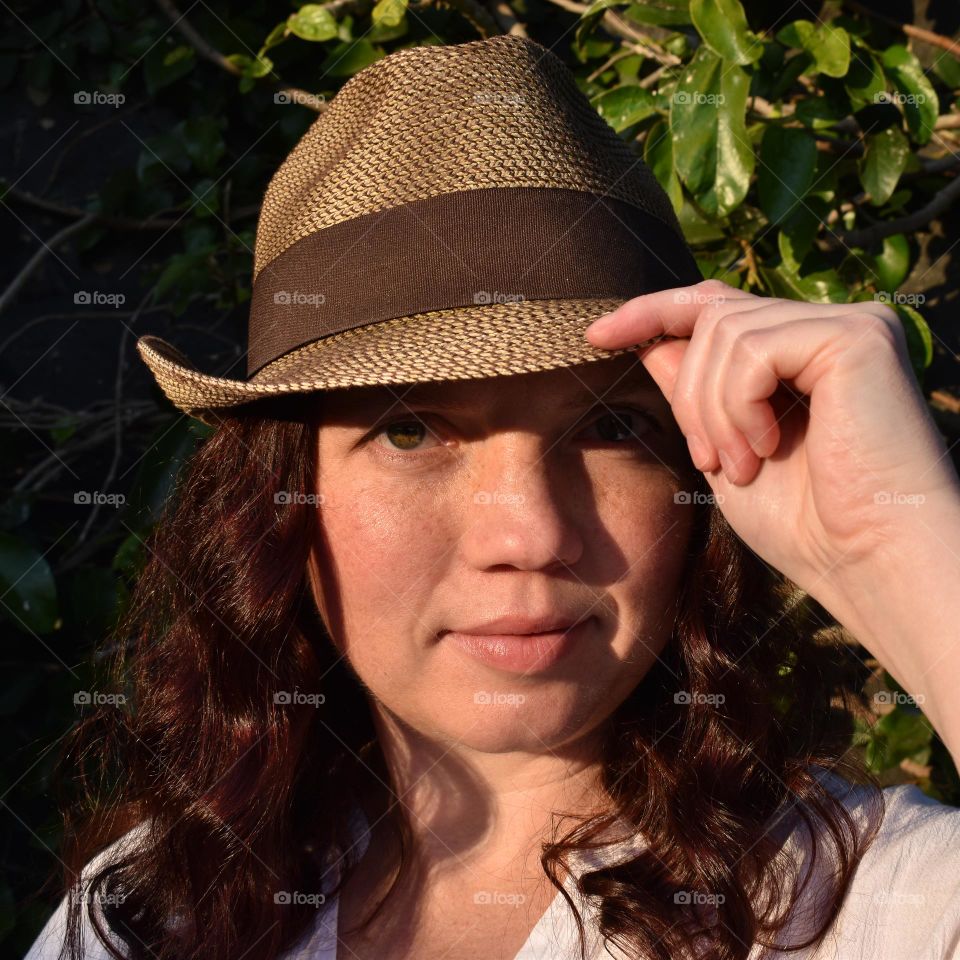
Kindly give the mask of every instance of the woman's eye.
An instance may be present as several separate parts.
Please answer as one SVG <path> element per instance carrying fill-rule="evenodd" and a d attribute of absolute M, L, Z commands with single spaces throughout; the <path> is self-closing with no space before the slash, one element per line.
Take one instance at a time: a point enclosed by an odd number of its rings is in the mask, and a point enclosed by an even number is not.
<path fill-rule="evenodd" d="M 617 409 L 608 411 L 594 419 L 587 429 L 596 430 L 600 440 L 604 442 L 619 443 L 633 441 L 642 441 L 643 436 L 649 432 L 657 429 L 657 425 L 651 416 L 628 409 Z"/>
<path fill-rule="evenodd" d="M 384 445 L 395 450 L 418 450 L 422 448 L 422 440 L 431 438 L 432 434 L 424 422 L 418 419 L 407 419 L 392 422 L 382 427 L 376 435 L 376 439 L 384 438 Z"/>

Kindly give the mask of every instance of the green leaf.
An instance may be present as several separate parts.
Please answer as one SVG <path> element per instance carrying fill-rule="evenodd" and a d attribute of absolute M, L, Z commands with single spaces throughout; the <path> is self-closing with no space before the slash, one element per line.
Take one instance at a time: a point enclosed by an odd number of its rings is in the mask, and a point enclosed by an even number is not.
<path fill-rule="evenodd" d="M 802 49 L 813 58 L 815 71 L 834 77 L 843 77 L 847 72 L 850 61 L 850 37 L 846 30 L 829 23 L 817 25 L 808 20 L 800 19 L 786 25 L 777 32 L 776 39 L 785 45 Z"/>
<path fill-rule="evenodd" d="M 325 76 L 351 76 L 382 57 L 384 52 L 377 48 L 364 37 L 354 40 L 340 43 L 331 50 L 321 67 L 321 73 Z"/>
<path fill-rule="evenodd" d="M 378 0 L 371 12 L 372 24 L 395 28 L 399 26 L 403 20 L 407 11 L 408 0 Z"/>
<path fill-rule="evenodd" d="M 720 225 L 705 217 L 700 209 L 683 197 L 681 209 L 678 216 L 684 236 L 691 245 L 703 244 L 726 239 L 726 235 Z"/>
<path fill-rule="evenodd" d="M 918 759 L 929 750 L 933 734 L 933 729 L 926 717 L 918 711 L 897 706 L 889 713 L 881 717 L 872 728 L 872 736 L 873 752 L 868 749 L 874 769 L 878 771 L 899 765 L 903 759 Z"/>
<path fill-rule="evenodd" d="M 890 292 L 896 291 L 906 278 L 910 268 L 910 251 L 908 239 L 905 234 L 898 234 L 883 238 L 881 253 L 872 258 L 872 267 L 878 289 Z"/>
<path fill-rule="evenodd" d="M 805 97 L 797 102 L 793 117 L 813 129 L 822 129 L 830 127 L 842 120 L 848 114 L 835 101 L 824 97 Z"/>
<path fill-rule="evenodd" d="M 938 114 L 939 102 L 936 93 L 915 55 L 902 45 L 895 44 L 887 48 L 881 55 L 884 70 L 898 93 L 893 97 L 902 107 L 910 131 L 917 143 L 924 144 L 930 140 Z"/>
<path fill-rule="evenodd" d="M 648 131 L 644 143 L 644 161 L 652 171 L 667 194 L 675 211 L 679 214 L 683 204 L 682 188 L 674 166 L 673 151 L 673 143 L 670 133 L 668 121 L 660 118 Z"/>
<path fill-rule="evenodd" d="M 5 532 L 0 532 L 0 611 L 12 622 L 22 629 L 39 634 L 48 634 L 59 626 L 56 585 L 49 564 L 41 554 L 25 542 Z"/>
<path fill-rule="evenodd" d="M 772 223 L 779 223 L 796 208 L 811 186 L 815 175 L 817 156 L 816 142 L 806 131 L 795 127 L 784 127 L 769 123 L 764 131 L 759 153 L 758 186 L 759 205 Z"/>
<path fill-rule="evenodd" d="M 763 46 L 758 37 L 749 29 L 744 10 L 739 0 L 690 0 L 690 14 L 694 25 L 708 47 L 725 60 L 742 65 L 757 61 L 763 55 Z"/>
<path fill-rule="evenodd" d="M 953 90 L 960 88 L 960 61 L 952 54 L 945 50 L 941 50 L 936 55 L 932 64 L 932 70 L 944 83 L 948 87 Z"/>
<path fill-rule="evenodd" d="M 873 205 L 880 206 L 887 202 L 893 193 L 906 166 L 911 153 L 909 141 L 899 127 L 891 126 L 878 133 L 866 135 L 865 151 L 857 167 L 860 180 Z"/>
<path fill-rule="evenodd" d="M 808 195 L 803 203 L 797 205 L 791 213 L 783 220 L 778 236 L 778 248 L 784 262 L 795 272 L 811 248 L 816 234 L 829 212 L 830 205 L 820 197 Z"/>
<path fill-rule="evenodd" d="M 287 21 L 283 20 L 274 27 L 264 40 L 258 55 L 261 55 L 270 49 L 282 43 L 288 34 L 288 29 Z"/>
<path fill-rule="evenodd" d="M 844 85 L 854 111 L 866 106 L 875 104 L 886 89 L 886 82 L 881 64 L 874 54 L 858 45 L 853 48 L 849 70 L 844 78 Z"/>
<path fill-rule="evenodd" d="M 774 268 L 762 265 L 758 269 L 762 278 L 772 291 L 772 295 L 792 299 L 823 303 L 836 302 L 842 303 L 848 300 L 848 289 L 834 269 L 826 269 L 802 274 L 793 270 L 785 262 Z"/>
<path fill-rule="evenodd" d="M 653 95 L 647 90 L 634 84 L 617 87 L 605 92 L 591 102 L 605 120 L 619 133 L 656 112 Z"/>
<path fill-rule="evenodd" d="M 337 24 L 335 18 L 322 4 L 306 4 L 293 14 L 288 17 L 287 26 L 292 33 L 304 40 L 319 42 L 330 40 L 337 36 Z"/>
<path fill-rule="evenodd" d="M 749 77 L 741 67 L 728 63 L 704 46 L 698 49 L 674 90 L 670 111 L 670 127 L 674 142 L 674 155 L 677 172 L 704 211 L 710 215 L 723 216 L 740 204 L 746 195 L 755 163 L 755 154 L 747 135 L 745 120 L 746 99 L 749 87 Z"/>
<path fill-rule="evenodd" d="M 644 0 L 644 2 L 630 4 L 624 11 L 626 18 L 640 24 L 662 26 L 682 26 L 691 23 L 690 4 L 689 0 Z"/>
<path fill-rule="evenodd" d="M 931 330 L 922 315 L 912 306 L 894 301 L 890 304 L 898 314 L 901 320 L 906 337 L 909 357 L 918 381 L 922 384 L 925 369 L 932 363 L 933 355 L 933 339 Z"/>
<path fill-rule="evenodd" d="M 183 138 L 183 146 L 194 165 L 201 173 L 210 174 L 215 172 L 219 161 L 226 149 L 221 135 L 220 122 L 212 116 L 193 117 L 179 125 Z"/>

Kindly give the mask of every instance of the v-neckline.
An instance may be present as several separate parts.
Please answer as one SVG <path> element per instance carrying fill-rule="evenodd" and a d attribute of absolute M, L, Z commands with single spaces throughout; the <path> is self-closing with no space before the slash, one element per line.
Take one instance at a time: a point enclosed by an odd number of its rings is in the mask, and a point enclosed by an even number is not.
<path fill-rule="evenodd" d="M 559 957 L 579 955 L 579 934 L 563 895 L 558 891 L 534 925 L 513 960 L 555 960 Z M 287 960 L 339 960 L 337 951 L 339 916 L 339 896 L 335 895 L 328 898 L 318 913 L 317 921 L 301 947 L 292 952 Z M 369 823 L 361 808 L 356 806 L 351 815 L 351 827 L 358 852 L 357 861 L 364 856 L 369 845 Z M 603 852 L 590 851 L 579 854 L 581 873 L 585 864 L 607 862 L 614 851 L 618 852 L 631 844 L 618 843 Z M 580 894 L 574 877 L 568 872 L 563 881 L 565 889 L 584 911 L 590 909 L 586 899 Z M 330 871 L 333 876 L 325 885 L 326 889 L 332 889 L 340 878 L 339 864 L 332 864 Z M 585 923 L 589 943 L 592 924 Z M 593 950 L 588 945 L 587 956 L 593 956 Z M 569 945 L 557 941 L 569 938 Z M 558 924 L 563 913 L 563 922 Z"/>

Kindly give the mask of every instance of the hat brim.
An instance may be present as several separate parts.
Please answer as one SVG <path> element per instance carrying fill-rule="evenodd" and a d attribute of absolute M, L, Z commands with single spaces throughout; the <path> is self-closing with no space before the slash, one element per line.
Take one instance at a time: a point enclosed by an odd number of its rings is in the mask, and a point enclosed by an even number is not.
<path fill-rule="evenodd" d="M 623 297 L 503 302 L 429 312 L 371 323 L 306 344 L 269 363 L 247 381 L 201 373 L 179 350 L 156 336 L 142 336 L 137 343 L 138 351 L 167 398 L 180 410 L 211 424 L 233 408 L 268 396 L 364 386 L 481 378 L 547 370 L 613 357 L 641 346 L 610 350 L 593 347 L 583 335 L 589 323 L 626 302 Z"/>

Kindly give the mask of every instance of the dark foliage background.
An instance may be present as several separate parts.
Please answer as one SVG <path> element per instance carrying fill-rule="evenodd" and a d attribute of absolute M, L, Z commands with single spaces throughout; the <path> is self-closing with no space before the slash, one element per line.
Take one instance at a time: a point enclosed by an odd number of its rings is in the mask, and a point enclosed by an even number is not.
<path fill-rule="evenodd" d="M 61 738 L 99 691 L 94 646 L 108 636 L 142 561 L 142 544 L 181 465 L 208 431 L 166 405 L 133 352 L 138 334 L 167 335 L 207 369 L 241 377 L 256 214 L 270 174 L 347 78 L 390 51 L 413 44 L 464 42 L 502 32 L 525 32 L 564 58 L 604 118 L 645 157 L 669 192 L 704 272 L 758 293 L 842 302 L 877 296 L 895 304 L 909 333 L 914 366 L 953 455 L 960 439 L 956 246 L 960 163 L 960 11 L 953 3 L 800 2 L 783 8 L 752 0 L 599 0 L 590 6 L 569 0 L 339 0 L 320 5 L 151 0 L 66 0 L 56 5 L 4 4 L 0 64 L 3 139 L 0 190 L 6 248 L 0 298 L 0 427 L 3 431 L 0 518 L 0 620 L 5 671 L 0 707 L 4 731 L 0 778 L 5 878 L 0 885 L 0 939 L 7 955 L 21 956 L 60 895 L 53 887 L 33 896 L 57 866 L 58 828 L 49 780 Z M 851 675 L 866 691 L 851 743 L 888 782 L 911 780 L 941 799 L 960 804 L 960 782 L 954 765 L 922 714 L 849 636 Z M 805 613 L 828 635 L 839 629 L 814 604 Z"/>

